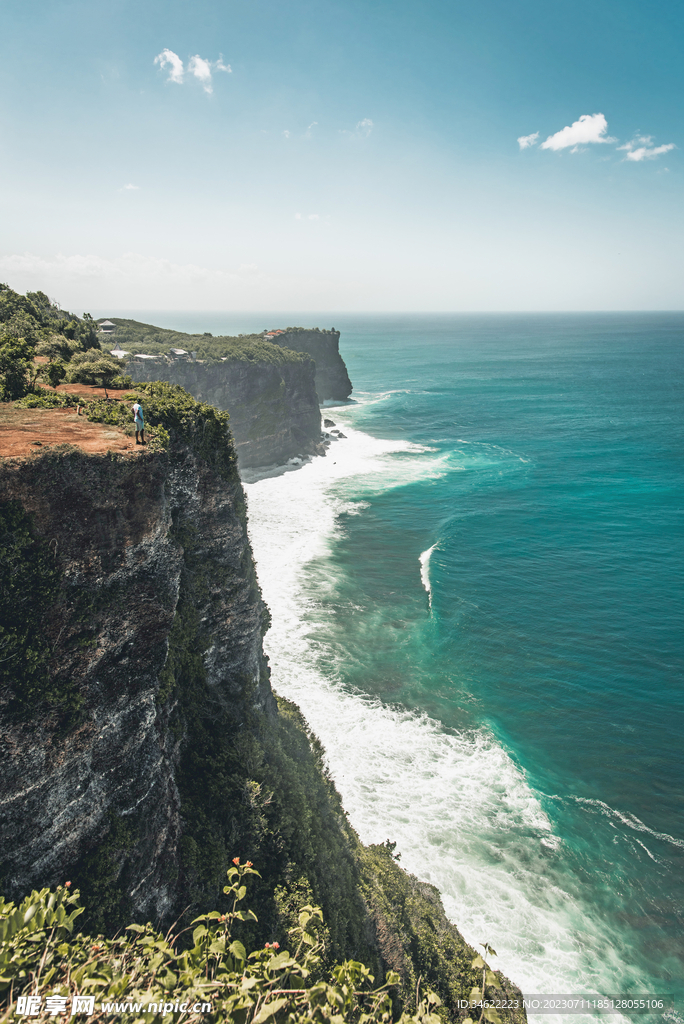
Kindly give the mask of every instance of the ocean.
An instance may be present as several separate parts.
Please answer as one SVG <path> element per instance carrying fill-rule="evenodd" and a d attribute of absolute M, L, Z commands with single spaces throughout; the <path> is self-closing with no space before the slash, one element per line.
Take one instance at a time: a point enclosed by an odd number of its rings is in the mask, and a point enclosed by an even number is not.
<path fill-rule="evenodd" d="M 298 703 L 326 749 L 328 763 L 354 827 L 364 842 L 396 841 L 402 866 L 439 887 L 447 913 L 471 944 L 489 942 L 499 954 L 493 962 L 527 993 L 676 994 L 674 1020 L 684 1019 L 684 816 L 683 569 L 684 313 L 263 315 L 130 313 L 168 327 L 226 333 L 299 323 L 341 329 L 341 350 L 354 385 L 353 402 L 325 410 L 347 437 L 301 468 L 247 482 L 251 536 L 261 585 L 274 620 L 265 641 L 275 690 Z"/>

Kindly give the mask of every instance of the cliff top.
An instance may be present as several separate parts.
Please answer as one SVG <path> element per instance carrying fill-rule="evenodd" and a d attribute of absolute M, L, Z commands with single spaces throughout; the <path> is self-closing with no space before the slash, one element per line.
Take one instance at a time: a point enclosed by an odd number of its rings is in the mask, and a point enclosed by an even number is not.
<path fill-rule="evenodd" d="M 134 456 L 145 450 L 142 446 L 136 446 L 133 439 L 120 427 L 88 421 L 85 415 L 77 415 L 76 408 L 24 408 L 16 403 L 1 403 L 0 408 L 0 457 L 7 458 L 24 457 L 43 451 L 46 447 L 65 444 L 73 445 L 90 454 L 104 454 L 111 451 Z"/>
<path fill-rule="evenodd" d="M 163 328 L 129 319 L 113 317 L 109 321 L 115 325 L 115 331 L 98 336 L 104 350 L 123 350 L 129 355 L 143 354 L 168 356 L 172 348 L 178 348 L 187 353 L 194 353 L 197 359 L 210 362 L 232 359 L 239 361 L 262 362 L 278 365 L 301 362 L 309 358 L 304 354 L 293 351 L 265 339 L 262 334 L 214 337 L 210 334 L 190 334 Z"/>

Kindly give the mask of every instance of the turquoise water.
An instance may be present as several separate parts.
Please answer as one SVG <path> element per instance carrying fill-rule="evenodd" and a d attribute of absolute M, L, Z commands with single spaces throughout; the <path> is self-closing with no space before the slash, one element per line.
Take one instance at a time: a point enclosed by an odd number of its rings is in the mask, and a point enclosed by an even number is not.
<path fill-rule="evenodd" d="M 342 329 L 341 349 L 354 384 L 354 403 L 328 412 L 349 437 L 305 469 L 248 483 L 251 529 L 262 584 L 275 621 L 267 640 L 275 688 L 298 700 L 321 738 L 352 821 L 365 841 L 397 840 L 404 866 L 439 885 L 448 912 L 472 942 L 490 941 L 499 953 L 499 965 L 528 992 L 674 992 L 684 1006 L 684 696 L 682 691 L 683 551 L 684 314 L 308 316 L 306 321 Z M 167 314 L 166 324 L 216 332 L 276 326 L 276 318 L 205 315 L 188 322 Z"/>

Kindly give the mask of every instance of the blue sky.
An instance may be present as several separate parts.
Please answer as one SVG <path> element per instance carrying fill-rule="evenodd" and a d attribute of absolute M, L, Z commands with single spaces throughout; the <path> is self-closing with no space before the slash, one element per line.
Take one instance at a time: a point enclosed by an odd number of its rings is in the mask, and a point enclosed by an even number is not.
<path fill-rule="evenodd" d="M 676 2 L 491 0 L 311 0 L 111 0 L 5 2 L 0 9 L 0 279 L 21 290 L 40 287 L 75 309 L 127 308 L 370 310 L 669 309 L 684 307 L 682 50 L 684 7 Z"/>

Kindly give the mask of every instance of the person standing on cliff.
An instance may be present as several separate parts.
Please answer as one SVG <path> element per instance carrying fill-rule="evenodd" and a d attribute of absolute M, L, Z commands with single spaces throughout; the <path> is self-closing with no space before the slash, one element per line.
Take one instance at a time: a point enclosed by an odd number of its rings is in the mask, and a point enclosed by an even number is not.
<path fill-rule="evenodd" d="M 136 403 L 132 406 L 132 410 L 134 417 L 136 436 L 136 444 L 146 445 L 144 433 L 145 428 L 144 423 L 144 416 L 142 407 L 136 399 Z"/>

